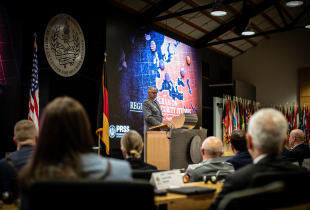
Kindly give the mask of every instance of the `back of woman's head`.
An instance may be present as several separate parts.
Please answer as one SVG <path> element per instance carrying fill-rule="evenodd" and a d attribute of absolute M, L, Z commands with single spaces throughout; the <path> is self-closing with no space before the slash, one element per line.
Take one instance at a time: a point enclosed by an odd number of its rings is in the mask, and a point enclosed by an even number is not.
<path fill-rule="evenodd" d="M 142 142 L 142 138 L 140 134 L 137 131 L 131 130 L 129 132 L 125 133 L 123 137 L 121 139 L 121 145 L 122 147 L 125 151 L 128 156 L 136 159 L 139 158 L 140 158 L 140 151 L 141 151 L 143 147 Z"/>
<path fill-rule="evenodd" d="M 89 120 L 85 110 L 81 104 L 73 98 L 67 97 L 58 97 L 51 102 L 46 106 L 40 119 L 39 138 L 36 148 L 32 157 L 23 170 L 20 177 L 21 186 L 22 190 L 27 190 L 29 187 L 35 180 L 51 178 L 78 178 L 84 176 L 81 166 L 81 154 L 91 152 L 93 144 L 91 133 Z"/>
<path fill-rule="evenodd" d="M 92 139 L 90 122 L 86 112 L 82 105 L 76 100 L 70 97 L 58 97 L 48 104 L 46 108 L 44 109 L 40 125 L 39 139 L 37 149 L 43 152 L 40 154 L 46 156 L 46 158 L 51 157 L 57 161 L 61 160 L 69 154 L 69 155 L 73 153 L 80 154 L 90 152 L 92 151 L 93 142 Z M 48 152 L 50 156 L 47 154 Z"/>

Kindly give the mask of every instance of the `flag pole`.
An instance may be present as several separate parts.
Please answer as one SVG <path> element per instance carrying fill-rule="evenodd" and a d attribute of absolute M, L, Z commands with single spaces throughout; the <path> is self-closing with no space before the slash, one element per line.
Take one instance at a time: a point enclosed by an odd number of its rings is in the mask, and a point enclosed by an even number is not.
<path fill-rule="evenodd" d="M 101 145 L 100 139 L 100 135 L 98 135 L 98 156 L 100 156 L 100 143 Z M 104 56 L 103 68 L 101 69 L 104 69 L 104 65 L 106 62 L 107 53 L 105 51 Z M 104 97 L 104 89 L 103 91 L 103 99 Z M 102 132 L 103 134 L 103 131 Z"/>
<path fill-rule="evenodd" d="M 98 135 L 98 156 L 100 156 L 100 135 Z"/>
<path fill-rule="evenodd" d="M 37 35 L 36 32 L 32 35 L 35 37 L 34 44 L 36 44 L 36 39 Z"/>

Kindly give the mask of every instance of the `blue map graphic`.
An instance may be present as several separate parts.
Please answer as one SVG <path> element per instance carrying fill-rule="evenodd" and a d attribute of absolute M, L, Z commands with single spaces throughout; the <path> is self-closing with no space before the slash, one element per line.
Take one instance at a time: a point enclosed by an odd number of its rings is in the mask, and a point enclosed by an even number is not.
<path fill-rule="evenodd" d="M 178 99 L 180 100 L 183 100 L 183 93 L 180 93 L 177 88 L 177 87 L 176 85 L 174 89 L 173 83 L 171 80 L 170 83 L 167 83 L 165 79 L 163 79 L 162 86 L 160 90 L 157 91 L 161 92 L 165 90 L 168 90 L 169 91 L 169 95 L 174 101 L 176 97 Z"/>
<path fill-rule="evenodd" d="M 180 42 L 175 40 L 174 44 L 175 48 L 180 44 Z"/>
<path fill-rule="evenodd" d="M 120 113 L 112 117 L 120 125 L 130 125 L 130 129 L 134 129 L 141 133 L 143 132 L 143 117 L 142 108 L 132 111 L 128 103 L 143 103 L 148 96 L 147 89 L 150 87 L 156 87 L 159 93 L 165 95 L 165 100 L 170 101 L 174 100 L 179 108 L 182 103 L 184 106 L 184 111 L 197 110 L 192 106 L 191 110 L 189 104 L 193 95 L 195 95 L 195 91 L 190 89 L 190 83 L 193 79 L 185 79 L 180 76 L 180 68 L 187 68 L 186 64 L 186 60 L 179 60 L 187 53 L 193 57 L 193 61 L 197 58 L 191 53 L 196 51 L 184 46 L 181 42 L 177 41 L 144 27 L 131 28 L 129 32 L 119 34 L 123 41 L 118 45 L 114 46 L 116 62 L 114 68 L 118 75 L 116 82 L 112 86 L 117 86 L 117 102 L 121 108 L 117 111 Z M 168 84 L 164 76 L 167 72 L 171 74 L 171 80 Z M 164 63 L 165 69 L 161 70 L 158 63 L 161 59 Z M 151 49 L 151 41 L 155 42 L 156 48 Z M 190 98 L 188 98 L 187 85 L 189 88 Z M 176 106 L 171 106 L 173 110 Z M 177 99 L 183 102 L 177 102 Z M 196 106 L 195 102 L 192 103 Z"/>
<path fill-rule="evenodd" d="M 190 103 L 191 107 L 194 112 L 197 110 L 195 109 L 197 108 L 193 107 L 192 103 Z"/>
<path fill-rule="evenodd" d="M 192 94 L 191 88 L 189 83 L 189 79 L 187 79 L 187 84 L 189 89 L 189 93 Z"/>
<path fill-rule="evenodd" d="M 166 63 L 170 63 L 171 61 L 172 55 L 175 55 L 176 53 L 177 52 L 171 53 L 170 50 L 170 43 L 168 43 L 167 52 L 168 52 L 168 56 L 166 57 L 168 57 L 166 61 Z"/>
<path fill-rule="evenodd" d="M 182 86 L 185 87 L 185 85 L 183 81 L 182 82 L 182 78 L 178 78 L 177 84 Z"/>

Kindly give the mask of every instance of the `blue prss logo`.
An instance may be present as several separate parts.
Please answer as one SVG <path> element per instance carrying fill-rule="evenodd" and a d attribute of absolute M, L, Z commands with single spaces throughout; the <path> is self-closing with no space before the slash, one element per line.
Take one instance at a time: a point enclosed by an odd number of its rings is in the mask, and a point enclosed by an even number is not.
<path fill-rule="evenodd" d="M 114 138 L 116 133 L 116 129 L 114 125 L 110 125 L 109 130 L 109 134 L 110 138 Z"/>

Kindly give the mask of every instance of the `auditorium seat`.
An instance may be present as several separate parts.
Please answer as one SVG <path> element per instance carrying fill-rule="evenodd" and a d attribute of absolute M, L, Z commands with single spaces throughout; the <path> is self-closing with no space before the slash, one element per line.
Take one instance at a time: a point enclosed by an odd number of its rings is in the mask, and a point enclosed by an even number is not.
<path fill-rule="evenodd" d="M 157 172 L 161 172 L 165 170 L 133 170 L 132 173 L 132 177 L 135 179 L 141 179 L 148 180 L 148 182 L 151 178 L 152 173 Z"/>
<path fill-rule="evenodd" d="M 254 175 L 252 183 L 250 189 L 247 189 L 230 193 L 225 196 L 221 202 L 218 209 L 224 210 L 225 209 L 270 209 L 283 208 L 302 204 L 310 202 L 309 195 L 303 192 L 307 189 L 310 189 L 310 181 L 309 183 L 310 172 L 304 171 L 303 173 L 297 172 L 264 172 Z M 227 206 L 223 205 L 228 202 Z"/>
<path fill-rule="evenodd" d="M 49 210 L 88 209 L 94 209 L 98 210 L 103 209 L 129 209 L 132 207 L 135 209 L 155 209 L 154 202 L 154 191 L 153 186 L 148 183 L 137 181 L 130 182 L 120 181 L 106 182 L 102 181 L 84 180 L 67 181 L 63 180 L 51 180 L 47 181 L 40 181 L 33 184 L 28 196 L 29 202 L 29 210 Z"/>

